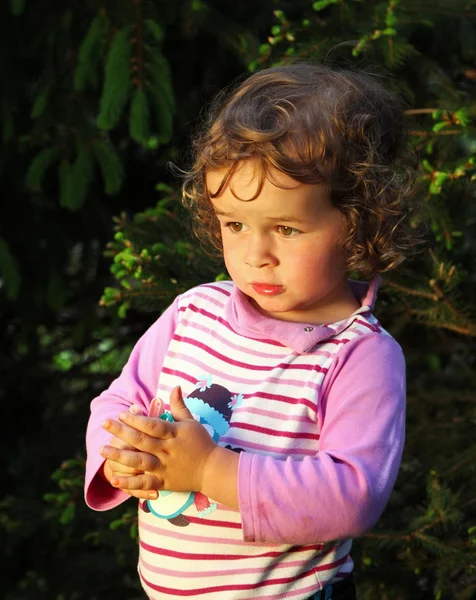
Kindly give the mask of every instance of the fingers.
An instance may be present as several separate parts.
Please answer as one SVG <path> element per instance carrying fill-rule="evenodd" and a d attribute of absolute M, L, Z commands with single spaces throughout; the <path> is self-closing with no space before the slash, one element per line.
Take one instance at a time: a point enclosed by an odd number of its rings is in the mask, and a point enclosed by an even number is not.
<path fill-rule="evenodd" d="M 101 450 L 101 455 L 113 463 L 110 468 L 114 472 L 128 473 L 125 469 L 129 468 L 129 472 L 134 473 L 148 471 L 152 471 L 160 466 L 159 460 L 154 456 L 148 453 L 142 452 L 138 452 L 134 450 L 127 450 L 115 448 L 111 446 L 104 446 Z M 115 467 L 117 463 L 118 468 Z"/>
<path fill-rule="evenodd" d="M 149 410 L 149 415 L 147 416 L 157 418 L 161 416 L 164 411 L 164 403 L 161 399 L 156 397 L 151 402 Z"/>
<path fill-rule="evenodd" d="M 138 498 L 153 499 L 157 498 L 158 495 L 156 490 L 162 488 L 163 484 L 162 480 L 158 477 L 150 473 L 146 473 L 139 475 L 126 477 L 116 476 L 111 479 L 111 485 L 128 493 Z"/>
<path fill-rule="evenodd" d="M 158 419 L 148 417 L 131 415 L 130 413 L 121 413 L 119 416 L 120 421 L 116 421 L 111 419 L 106 419 L 103 424 L 103 428 L 133 447 L 146 452 L 152 452 L 160 450 L 160 441 L 175 437 L 175 424 Z"/>
<path fill-rule="evenodd" d="M 129 444 L 125 442 L 119 438 L 115 436 L 112 436 L 107 445 L 120 449 L 134 450 L 135 448 Z"/>
<path fill-rule="evenodd" d="M 109 468 L 113 475 L 136 475 L 141 473 L 141 471 L 130 467 L 125 466 L 118 462 L 107 460 Z"/>

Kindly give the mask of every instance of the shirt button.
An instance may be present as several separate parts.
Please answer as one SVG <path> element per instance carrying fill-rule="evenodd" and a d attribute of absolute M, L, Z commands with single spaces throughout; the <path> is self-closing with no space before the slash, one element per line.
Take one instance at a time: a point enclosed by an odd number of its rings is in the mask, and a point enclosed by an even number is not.
<path fill-rule="evenodd" d="M 308 333 L 313 331 L 314 328 L 310 326 L 308 326 L 304 328 L 304 331 Z"/>

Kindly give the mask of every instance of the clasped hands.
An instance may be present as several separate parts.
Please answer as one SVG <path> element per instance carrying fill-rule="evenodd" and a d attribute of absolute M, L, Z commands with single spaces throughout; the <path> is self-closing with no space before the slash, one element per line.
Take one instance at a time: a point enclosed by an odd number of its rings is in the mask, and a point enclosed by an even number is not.
<path fill-rule="evenodd" d="M 102 427 L 113 435 L 108 445 L 101 448 L 101 454 L 106 460 L 103 473 L 110 484 L 137 498 L 150 499 L 157 498 L 157 490 L 190 491 L 203 492 L 207 461 L 214 450 L 219 448 L 204 427 L 196 421 L 184 403 L 180 387 L 175 387 L 170 396 L 170 410 L 175 422 L 168 422 L 156 417 L 144 416 L 124 412 L 120 414 L 118 420 L 106 419 Z"/>

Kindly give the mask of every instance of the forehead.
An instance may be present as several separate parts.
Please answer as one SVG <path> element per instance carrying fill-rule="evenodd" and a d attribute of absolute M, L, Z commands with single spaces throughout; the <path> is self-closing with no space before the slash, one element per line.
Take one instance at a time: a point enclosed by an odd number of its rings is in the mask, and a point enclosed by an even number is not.
<path fill-rule="evenodd" d="M 322 219 L 324 215 L 336 210 L 331 201 L 329 190 L 325 184 L 303 184 L 276 169 L 270 168 L 265 174 L 250 161 L 241 161 L 231 173 L 229 169 L 219 169 L 208 172 L 206 176 L 206 183 L 210 196 L 210 200 L 217 215 L 226 216 L 238 220 L 256 217 L 268 220 L 277 220 L 300 222 L 308 222 L 318 219 Z"/>
<path fill-rule="evenodd" d="M 205 178 L 207 190 L 212 198 L 220 191 L 219 196 L 229 193 L 239 198 L 244 200 L 252 198 L 256 196 L 260 190 L 260 186 L 273 189 L 274 187 L 276 192 L 296 189 L 302 187 L 303 185 L 286 174 L 271 166 L 264 167 L 259 161 L 250 159 L 251 160 L 243 160 L 229 166 L 214 170 L 207 171 Z"/>

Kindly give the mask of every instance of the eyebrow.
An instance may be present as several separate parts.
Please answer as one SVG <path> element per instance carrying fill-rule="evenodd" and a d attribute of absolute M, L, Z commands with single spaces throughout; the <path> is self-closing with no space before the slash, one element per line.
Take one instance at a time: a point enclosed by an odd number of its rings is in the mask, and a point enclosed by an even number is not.
<path fill-rule="evenodd" d="M 267 217 L 268 220 L 274 222 L 291 222 L 298 223 L 302 224 L 307 223 L 307 220 L 301 219 L 291 215 L 283 215 L 276 217 Z M 227 217 L 231 219 L 235 218 L 235 214 L 224 211 L 215 211 L 216 216 L 220 216 Z"/>

